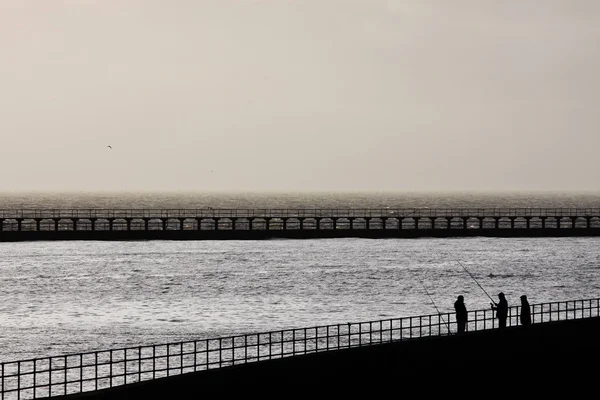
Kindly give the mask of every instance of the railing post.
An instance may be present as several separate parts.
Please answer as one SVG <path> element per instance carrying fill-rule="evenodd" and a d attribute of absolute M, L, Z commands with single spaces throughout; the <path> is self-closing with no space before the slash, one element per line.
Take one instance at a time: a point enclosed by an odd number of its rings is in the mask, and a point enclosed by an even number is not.
<path fill-rule="evenodd" d="M 95 389 L 97 392 L 98 388 L 98 353 L 96 350 L 95 355 Z"/>
<path fill-rule="evenodd" d="M 142 348 L 140 345 L 138 348 L 138 382 L 141 382 L 142 378 L 141 374 L 142 372 L 142 358 L 141 354 L 142 352 Z"/>
<path fill-rule="evenodd" d="M 360 322 L 358 323 L 359 327 L 359 347 L 363 346 L 362 345 L 362 323 Z"/>
<path fill-rule="evenodd" d="M 53 358 L 51 356 L 49 359 L 49 364 L 48 373 L 49 371 L 48 383 L 49 397 L 52 397 L 52 362 Z"/>
<path fill-rule="evenodd" d="M 348 322 L 348 348 L 352 347 L 351 346 L 351 324 L 352 323 Z"/>
<path fill-rule="evenodd" d="M 399 340 L 401 341 L 403 338 L 403 320 L 401 317 L 400 322 L 400 328 L 399 326 L 400 332 L 400 336 Z"/>
<path fill-rule="evenodd" d="M 109 381 L 110 379 L 109 387 L 112 387 L 113 379 L 113 350 L 110 350 L 109 357 Z"/>
<path fill-rule="evenodd" d="M 83 392 L 83 355 L 84 354 L 80 353 L 80 376 L 79 374 L 80 382 L 80 392 Z"/>
<path fill-rule="evenodd" d="M 197 342 L 198 341 L 194 340 L 194 372 L 198 371 L 197 370 Z"/>

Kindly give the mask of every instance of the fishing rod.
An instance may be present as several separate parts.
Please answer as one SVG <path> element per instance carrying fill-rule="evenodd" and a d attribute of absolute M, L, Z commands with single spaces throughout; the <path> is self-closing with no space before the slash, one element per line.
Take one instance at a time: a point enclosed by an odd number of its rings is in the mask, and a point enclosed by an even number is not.
<path fill-rule="evenodd" d="M 476 283 L 483 291 L 494 304 L 497 304 L 495 300 L 492 299 L 492 298 L 479 283 L 474 277 L 459 260 L 451 253 L 449 254 L 456 260 L 458 264 L 462 266 L 462 267 Z"/>
<path fill-rule="evenodd" d="M 447 327 L 449 333 L 450 333 L 450 329 L 449 325 L 444 319 L 441 312 L 439 310 L 432 298 L 423 282 L 419 276 L 417 274 L 417 278 L 423 287 L 425 291 L 430 299 L 435 308 L 438 313 L 439 316 L 444 323 Z"/>

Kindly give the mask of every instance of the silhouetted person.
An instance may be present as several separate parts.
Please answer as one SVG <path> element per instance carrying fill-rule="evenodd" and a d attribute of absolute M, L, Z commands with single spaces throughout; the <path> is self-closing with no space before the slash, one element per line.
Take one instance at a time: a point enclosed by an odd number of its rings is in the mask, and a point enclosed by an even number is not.
<path fill-rule="evenodd" d="M 508 314 L 508 305 L 503 292 L 498 294 L 499 299 L 499 303 L 491 303 L 492 309 L 496 311 L 496 317 L 498 318 L 499 328 L 503 330 L 506 326 L 506 322 Z"/>
<path fill-rule="evenodd" d="M 521 308 L 520 321 L 522 325 L 530 325 L 531 323 L 531 315 L 530 306 L 527 299 L 526 295 L 523 295 L 520 297 L 521 301 Z"/>
<path fill-rule="evenodd" d="M 464 297 L 460 294 L 455 302 L 454 306 L 456 313 L 457 329 L 457 333 L 460 334 L 465 332 L 466 324 L 468 319 L 466 307 L 464 303 Z"/>

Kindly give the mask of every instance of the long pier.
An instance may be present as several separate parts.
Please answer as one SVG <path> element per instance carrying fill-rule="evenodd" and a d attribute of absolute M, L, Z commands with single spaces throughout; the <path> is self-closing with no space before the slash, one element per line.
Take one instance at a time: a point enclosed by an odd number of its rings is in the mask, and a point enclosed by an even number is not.
<path fill-rule="evenodd" d="M 422 208 L 404 209 L 208 209 L 34 209 L 0 210 L 0 241 L 43 240 L 107 240 L 188 239 L 201 240 L 291 238 L 368 237 L 410 237 L 433 236 L 442 237 L 465 236 L 600 236 L 600 208 L 471 208 L 437 209 Z"/>

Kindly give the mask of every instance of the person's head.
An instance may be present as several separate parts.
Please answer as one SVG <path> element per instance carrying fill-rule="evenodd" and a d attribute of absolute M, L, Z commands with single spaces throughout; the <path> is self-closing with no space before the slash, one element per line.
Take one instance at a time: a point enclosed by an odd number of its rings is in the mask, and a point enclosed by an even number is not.
<path fill-rule="evenodd" d="M 500 299 L 504 299 L 505 297 L 504 293 L 502 292 L 501 291 L 498 295 L 498 296 Z"/>
<path fill-rule="evenodd" d="M 458 301 L 462 303 L 463 301 L 464 303 L 464 297 L 461 295 L 459 295 L 457 299 L 458 299 Z"/>
<path fill-rule="evenodd" d="M 522 295 L 520 298 L 523 303 L 527 302 L 527 298 L 526 295 Z"/>

